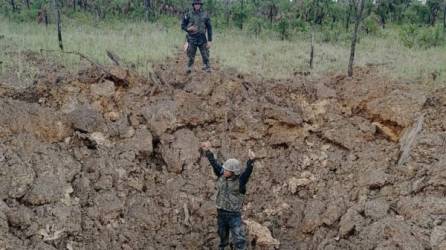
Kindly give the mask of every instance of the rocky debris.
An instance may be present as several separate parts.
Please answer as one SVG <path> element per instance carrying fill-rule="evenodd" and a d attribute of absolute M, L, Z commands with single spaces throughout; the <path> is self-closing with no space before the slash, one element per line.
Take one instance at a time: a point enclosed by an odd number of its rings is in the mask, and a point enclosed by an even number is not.
<path fill-rule="evenodd" d="M 104 122 L 102 115 L 96 110 L 92 107 L 88 105 L 84 105 L 76 107 L 76 109 L 69 113 L 69 118 L 73 125 L 73 129 L 79 130 L 83 132 L 95 132 L 100 131 L 101 126 Z"/>
<path fill-rule="evenodd" d="M 316 88 L 316 92 L 318 99 L 333 98 L 334 98 L 337 96 L 336 91 L 335 89 L 329 87 L 322 83 L 318 83 L 315 88 Z"/>
<path fill-rule="evenodd" d="M 303 223 L 302 227 L 302 231 L 306 233 L 311 233 L 315 231 L 321 224 L 322 226 L 322 215 L 325 209 L 325 204 L 320 200 L 316 200 L 316 199 L 308 202 L 304 212 L 304 217 L 302 223 Z"/>
<path fill-rule="evenodd" d="M 169 100 L 164 100 L 152 105 L 148 105 L 143 109 L 142 113 L 144 117 L 147 121 L 150 130 L 158 137 L 164 134 L 167 130 L 175 128 L 177 122 L 176 113 L 176 105 L 175 101 Z"/>
<path fill-rule="evenodd" d="M 375 220 L 377 220 L 385 217 L 390 208 L 390 203 L 384 199 L 376 199 L 374 200 L 370 200 L 366 202 L 365 207 L 365 215 Z"/>
<path fill-rule="evenodd" d="M 91 94 L 95 96 L 111 97 L 114 95 L 115 91 L 115 86 L 113 82 L 107 80 L 101 83 L 91 85 Z"/>
<path fill-rule="evenodd" d="M 316 179 L 314 175 L 307 171 L 305 171 L 301 173 L 301 178 L 292 177 L 289 179 L 287 184 L 288 186 L 289 191 L 293 194 L 295 194 L 298 190 L 300 187 L 304 187 L 315 181 L 316 181 Z"/>
<path fill-rule="evenodd" d="M 88 138 L 89 138 L 91 142 L 92 142 L 96 145 L 105 146 L 110 146 L 111 144 L 107 139 L 103 133 L 99 132 L 94 132 L 90 134 Z"/>
<path fill-rule="evenodd" d="M 246 223 L 247 228 L 248 236 L 250 239 L 255 241 L 257 245 L 263 249 L 275 249 L 279 247 L 280 246 L 280 242 L 272 237 L 271 233 L 268 228 L 262 225 L 255 221 L 247 219 L 248 220 L 244 220 L 245 225 Z M 271 248 L 266 248 L 269 247 Z"/>
<path fill-rule="evenodd" d="M 387 173 L 386 174 L 384 169 L 370 169 L 365 172 L 359 176 L 359 185 L 362 186 L 366 186 L 371 189 L 375 189 L 380 188 L 389 183 L 390 181 L 390 177 Z"/>
<path fill-rule="evenodd" d="M 386 121 L 391 121 L 397 124 L 402 127 L 406 127 L 410 126 L 417 117 L 423 106 L 426 101 L 426 95 L 422 92 L 417 90 L 413 90 L 405 91 L 401 89 L 397 89 L 390 92 L 367 103 L 367 110 L 370 115 L 380 117 L 381 120 Z"/>
<path fill-rule="evenodd" d="M 357 118 L 347 119 L 344 117 L 337 115 L 330 114 L 328 117 L 329 121 L 325 125 L 322 132 L 323 136 L 328 140 L 338 146 L 348 150 L 352 150 L 355 148 L 359 147 L 366 141 L 373 136 L 371 132 L 373 131 L 368 127 L 368 123 L 363 121 L 359 122 Z"/>
<path fill-rule="evenodd" d="M 167 164 L 167 168 L 169 172 L 180 173 L 185 169 L 190 168 L 193 164 L 197 162 L 200 156 L 199 151 L 199 141 L 192 131 L 187 129 L 180 129 L 170 136 L 166 136 L 161 138 L 161 152 L 163 159 Z"/>
<path fill-rule="evenodd" d="M 354 234 L 354 231 L 359 232 L 361 229 L 363 222 L 364 224 L 364 219 L 358 212 L 355 208 L 351 208 L 349 209 L 348 209 L 346 214 L 343 215 L 340 221 L 339 226 L 339 235 L 342 237 L 347 237 L 350 235 Z"/>
<path fill-rule="evenodd" d="M 393 130 L 393 129 L 378 122 L 373 122 L 372 124 L 383 134 L 389 139 L 394 142 L 398 142 L 400 137 L 397 133 L 397 132 Z"/>
<path fill-rule="evenodd" d="M 130 77 L 131 79 L 131 75 L 129 71 L 129 70 L 119 67 L 115 66 L 109 70 L 109 74 L 107 76 L 109 79 L 118 85 L 122 86 L 126 86 L 131 82 Z"/>
<path fill-rule="evenodd" d="M 268 124 L 269 122 L 273 123 L 277 122 L 289 125 L 290 126 L 298 126 L 302 125 L 302 120 L 301 116 L 294 112 L 289 110 L 289 109 L 279 107 L 277 106 L 271 105 L 265 107 L 263 112 L 264 114 L 264 118 Z"/>
<path fill-rule="evenodd" d="M 369 243 L 367 247 L 371 248 L 384 249 L 394 249 L 400 247 L 403 249 L 423 249 L 427 248 L 427 238 L 421 234 L 415 233 L 414 231 L 416 227 L 414 227 L 409 224 L 402 219 L 397 218 L 393 218 L 389 216 L 389 217 L 373 223 L 366 227 L 364 229 L 361 233 L 362 237 L 365 241 Z M 365 244 L 362 245 L 365 247 Z"/>
<path fill-rule="evenodd" d="M 432 247 L 432 249 L 438 250 L 446 247 L 446 226 L 435 226 L 430 236 L 430 244 Z"/>
<path fill-rule="evenodd" d="M 149 80 L 129 70 L 117 67 L 101 69 L 93 67 L 73 75 L 51 72 L 36 79 L 36 84 L 25 89 L 0 88 L 0 101 L 2 105 L 0 123 L 0 249 L 214 249 L 218 243 L 215 221 L 215 176 L 205 157 L 200 155 L 199 142 L 210 139 L 217 159 L 237 158 L 246 163 L 248 148 L 253 149 L 258 157 L 249 184 L 243 213 L 250 234 L 249 247 L 294 249 L 445 249 L 446 203 L 443 196 L 446 183 L 445 158 L 445 118 L 445 91 L 428 91 L 418 87 L 389 81 L 370 71 L 359 71 L 353 79 L 339 74 L 315 81 L 297 75 L 294 79 L 269 80 L 225 70 L 216 70 L 211 74 L 196 72 L 189 76 L 184 74 L 184 62 L 182 58 L 157 67 Z M 398 140 L 422 112 L 424 116 L 423 129 L 419 132 L 403 167 L 397 165 L 401 149 Z"/>
<path fill-rule="evenodd" d="M 341 200 L 342 201 L 337 201 L 330 203 L 325 211 L 322 215 L 322 221 L 325 225 L 330 226 L 337 222 L 345 212 L 345 205 L 343 201 Z"/>
<path fill-rule="evenodd" d="M 127 149 L 131 149 L 134 151 L 138 154 L 145 155 L 146 157 L 151 155 L 153 151 L 153 138 L 151 133 L 146 127 L 142 127 L 135 130 L 131 130 L 134 132 L 129 132 L 133 135 L 124 136 L 126 137 L 131 137 L 125 140 L 124 141 L 122 147 Z"/>
<path fill-rule="evenodd" d="M 49 108 L 42 108 L 37 104 L 8 99 L 1 99 L 0 102 L 1 107 L 0 112 L 0 137 L 4 138 L 10 136 L 22 133 L 30 133 L 49 143 L 60 141 L 71 134 L 72 132 L 70 124 L 65 117 L 54 110 Z"/>
<path fill-rule="evenodd" d="M 24 196 L 27 192 L 34 182 L 35 177 L 35 173 L 33 169 L 29 165 L 25 164 L 19 159 L 17 155 L 10 155 L 15 158 L 9 159 L 3 164 L 0 170 L 0 181 L 3 185 L 3 188 L 0 193 L 1 198 L 4 199 L 7 197 L 16 198 L 20 198 Z"/>

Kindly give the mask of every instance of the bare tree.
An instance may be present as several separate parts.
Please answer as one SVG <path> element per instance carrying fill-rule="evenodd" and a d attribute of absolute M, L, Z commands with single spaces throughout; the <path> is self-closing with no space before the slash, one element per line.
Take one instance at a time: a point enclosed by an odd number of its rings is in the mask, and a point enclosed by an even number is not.
<path fill-rule="evenodd" d="M 446 32 L 446 0 L 443 2 L 443 27 Z"/>
<path fill-rule="evenodd" d="M 314 31 L 312 27 L 311 36 L 311 41 L 310 56 L 310 60 L 309 65 L 310 63 L 310 69 L 313 69 L 314 52 Z"/>
<path fill-rule="evenodd" d="M 240 13 L 240 29 L 243 29 L 244 19 L 244 14 L 245 16 L 244 9 L 244 0 L 241 0 Z"/>
<path fill-rule="evenodd" d="M 362 20 L 362 18 L 364 7 L 364 0 L 350 0 L 351 1 L 350 3 L 353 8 L 355 16 L 355 24 L 351 45 L 350 56 L 348 68 L 348 75 L 350 78 L 353 74 L 353 66 L 354 62 L 356 45 L 357 41 L 357 37 L 360 24 Z"/>
<path fill-rule="evenodd" d="M 61 27 L 61 23 L 60 12 L 57 0 L 53 0 L 54 8 L 55 9 L 56 21 L 57 30 L 59 46 L 60 49 L 63 50 L 62 35 Z"/>
<path fill-rule="evenodd" d="M 346 21 L 345 26 L 346 32 L 348 32 L 350 23 L 352 9 L 352 5 L 350 2 L 349 7 L 347 11 Z"/>
<path fill-rule="evenodd" d="M 145 21 L 147 22 L 149 21 L 150 13 L 151 4 L 150 0 L 144 0 L 144 4 L 145 16 Z"/>
<path fill-rule="evenodd" d="M 10 2 L 13 12 L 15 12 L 17 8 L 17 7 L 14 0 L 10 0 Z"/>
<path fill-rule="evenodd" d="M 226 21 L 226 25 L 229 25 L 230 15 L 230 10 L 229 8 L 230 0 L 224 0 L 225 8 L 225 13 L 224 13 Z"/>

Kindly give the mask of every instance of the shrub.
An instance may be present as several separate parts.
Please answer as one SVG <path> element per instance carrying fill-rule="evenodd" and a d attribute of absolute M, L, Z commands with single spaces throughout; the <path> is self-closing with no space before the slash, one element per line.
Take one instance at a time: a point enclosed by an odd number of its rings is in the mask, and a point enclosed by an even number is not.
<path fill-rule="evenodd" d="M 281 18 L 277 24 L 275 25 L 275 29 L 280 35 L 281 40 L 285 40 L 289 38 L 290 34 L 290 25 L 287 19 L 285 18 Z"/>
<path fill-rule="evenodd" d="M 445 37 L 441 27 L 438 25 L 435 27 L 431 27 L 423 29 L 420 29 L 417 38 L 417 43 L 419 47 L 426 48 L 436 47 L 441 45 L 445 43 Z"/>
<path fill-rule="evenodd" d="M 418 47 L 427 49 L 428 48 L 440 46 L 444 44 L 446 40 L 443 32 L 440 26 L 432 27 L 418 27 L 412 24 L 408 24 L 410 25 L 405 25 L 401 27 L 400 34 L 400 38 L 403 45 L 409 48 Z"/>
<path fill-rule="evenodd" d="M 373 14 L 371 15 L 369 15 L 363 22 L 363 27 L 364 31 L 368 34 L 377 34 L 380 28 L 379 23 L 379 18 L 377 15 Z"/>
<path fill-rule="evenodd" d="M 412 24 L 407 24 L 409 25 L 403 25 L 400 31 L 400 39 L 404 46 L 411 48 L 415 46 L 416 40 L 417 27 L 416 26 Z"/>
<path fill-rule="evenodd" d="M 265 27 L 265 21 L 258 17 L 252 17 L 254 18 L 250 18 L 248 23 L 247 24 L 248 32 L 255 35 L 257 37 L 259 36 L 262 31 Z"/>

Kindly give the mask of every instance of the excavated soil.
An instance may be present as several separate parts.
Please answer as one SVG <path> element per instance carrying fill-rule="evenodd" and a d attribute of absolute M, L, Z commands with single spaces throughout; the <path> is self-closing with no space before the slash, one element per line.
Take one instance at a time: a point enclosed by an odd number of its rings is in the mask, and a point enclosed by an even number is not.
<path fill-rule="evenodd" d="M 426 90 L 419 86 L 390 81 L 380 77 L 373 68 L 358 69 L 354 78 L 334 74 L 317 80 L 301 76 L 286 80 L 269 80 L 228 70 L 215 69 L 212 74 L 197 71 L 188 76 L 184 74 L 184 58 L 180 56 L 170 62 L 156 67 L 149 80 L 123 68 L 111 67 L 104 69 L 92 67 L 75 74 L 62 74 L 53 71 L 40 75 L 29 88 L 15 88 L 5 83 L 0 85 L 0 249 L 216 249 L 218 238 L 216 233 L 215 180 L 210 166 L 199 150 L 200 141 L 210 140 L 220 161 L 232 156 L 246 161 L 248 148 L 254 150 L 258 157 L 248 188 L 243 214 L 248 229 L 249 249 L 446 249 L 446 118 L 446 89 Z M 406 163 L 398 165 L 403 139 L 419 117 L 424 117 L 421 130 L 414 141 Z"/>

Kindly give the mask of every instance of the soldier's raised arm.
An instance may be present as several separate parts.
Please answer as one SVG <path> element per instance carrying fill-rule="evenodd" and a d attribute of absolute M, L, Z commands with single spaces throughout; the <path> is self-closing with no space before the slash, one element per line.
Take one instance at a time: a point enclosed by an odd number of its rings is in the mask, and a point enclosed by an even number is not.
<path fill-rule="evenodd" d="M 210 163 L 213 169 L 214 173 L 217 177 L 220 177 L 223 173 L 223 168 L 219 162 L 215 159 L 214 154 L 210 151 L 211 145 L 209 141 L 201 143 L 201 147 Z"/>

